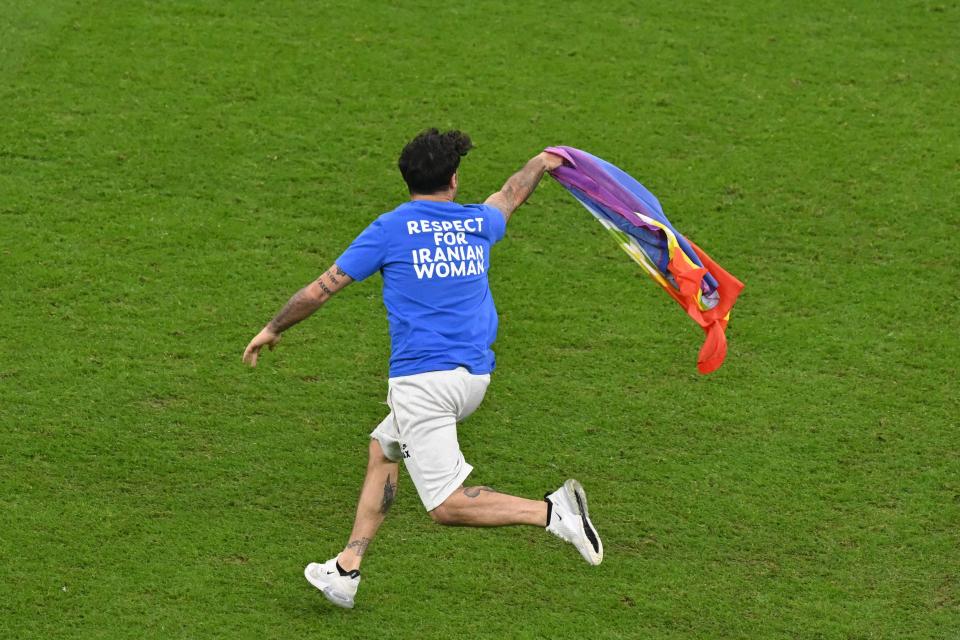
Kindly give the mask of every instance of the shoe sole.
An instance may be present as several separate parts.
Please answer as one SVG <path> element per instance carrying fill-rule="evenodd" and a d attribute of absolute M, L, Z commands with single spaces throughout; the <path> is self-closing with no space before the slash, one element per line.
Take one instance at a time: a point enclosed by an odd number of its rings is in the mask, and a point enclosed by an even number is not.
<path fill-rule="evenodd" d="M 309 565 L 304 571 L 304 575 L 307 581 L 321 592 L 331 603 L 342 608 L 350 609 L 354 608 L 354 600 L 343 595 L 339 592 L 333 590 L 332 586 L 312 577 L 309 572 Z"/>
<path fill-rule="evenodd" d="M 603 545 L 598 533 L 589 518 L 589 513 L 587 500 L 585 492 L 581 484 L 576 479 L 570 479 L 564 483 L 565 490 L 572 499 L 571 503 L 576 505 L 582 520 L 581 524 L 588 542 L 591 543 L 591 537 L 596 541 L 596 548 L 595 550 L 592 543 L 587 547 L 588 557 L 585 558 L 590 564 L 595 566 L 601 564 L 603 557 Z"/>

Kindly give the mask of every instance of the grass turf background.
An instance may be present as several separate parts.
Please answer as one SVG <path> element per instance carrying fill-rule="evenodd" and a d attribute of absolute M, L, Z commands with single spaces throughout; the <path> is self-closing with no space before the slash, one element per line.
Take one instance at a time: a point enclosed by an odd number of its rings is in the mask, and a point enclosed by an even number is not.
<path fill-rule="evenodd" d="M 957 432 L 958 217 L 960 8 L 956 2 L 862 3 L 602 3 L 433 3 L 0 2 L 0 264 L 3 276 L 0 323 L 0 636 L 14 638 L 590 637 L 601 638 L 955 638 L 960 636 L 960 437 Z M 478 144 L 462 167 L 462 200 L 482 200 L 529 156 L 550 143 L 579 146 L 623 166 L 659 196 L 673 222 L 748 286 L 732 317 L 728 363 L 708 378 L 694 372 L 701 333 L 612 243 L 597 223 L 548 177 L 495 250 L 491 281 L 501 314 L 497 373 L 482 410 L 462 427 L 462 443 L 478 482 L 536 497 L 573 474 L 585 483 L 607 551 L 604 565 L 590 569 L 571 550 L 538 530 L 448 530 L 429 523 L 403 474 L 398 503 L 371 549 L 356 611 L 335 610 L 302 580 L 302 565 L 335 553 L 347 536 L 364 463 L 366 434 L 382 416 L 389 342 L 376 279 L 348 288 L 251 371 L 238 362 L 243 346 L 294 290 L 321 272 L 372 218 L 404 198 L 395 155 L 413 132 L 430 125 L 464 128 Z"/>

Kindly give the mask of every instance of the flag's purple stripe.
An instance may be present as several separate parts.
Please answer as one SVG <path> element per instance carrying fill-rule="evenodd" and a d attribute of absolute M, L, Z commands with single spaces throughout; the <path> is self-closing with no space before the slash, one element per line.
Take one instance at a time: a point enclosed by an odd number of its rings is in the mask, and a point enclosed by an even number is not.
<path fill-rule="evenodd" d="M 593 202 L 617 214 L 621 219 L 611 218 L 617 227 L 643 243 L 645 247 L 656 246 L 657 250 L 648 252 L 652 259 L 656 254 L 655 262 L 664 276 L 668 275 L 666 265 L 669 259 L 666 237 L 660 229 L 644 222 L 633 213 L 638 212 L 663 224 L 673 232 L 683 253 L 696 265 L 702 267 L 702 263 L 685 237 L 675 229 L 663 213 L 661 205 L 655 196 L 634 178 L 617 167 L 584 151 L 570 147 L 560 146 L 547 149 L 566 158 L 573 166 L 563 166 L 553 171 L 552 175 L 573 194 L 575 189 Z M 719 285 L 713 276 L 705 273 L 702 289 L 707 293 L 713 292 Z"/>
<path fill-rule="evenodd" d="M 606 191 L 616 200 L 637 211 L 662 223 L 674 233 L 685 254 L 698 266 L 702 265 L 686 239 L 672 225 L 663 213 L 661 205 L 654 195 L 635 179 L 615 166 L 587 152 L 570 147 L 562 147 L 572 156 L 581 173 L 588 173 L 602 190 Z M 637 224 L 639 220 L 635 215 L 625 215 L 632 223 Z"/>
<path fill-rule="evenodd" d="M 634 225 L 615 212 L 611 210 L 597 200 L 593 199 L 576 187 L 566 187 L 574 197 L 583 202 L 592 210 L 596 211 L 617 228 L 636 240 L 660 272 L 672 281 L 672 276 L 669 276 L 667 268 L 669 257 L 662 230 L 658 229 L 651 230 L 645 226 Z"/>
<path fill-rule="evenodd" d="M 681 249 L 696 265 L 702 267 L 703 265 L 696 253 L 683 234 L 676 230 L 664 214 L 658 200 L 644 186 L 631 176 L 627 174 L 617 167 L 601 159 L 595 158 L 599 163 L 605 167 L 607 171 L 613 175 L 621 185 L 649 206 L 652 202 L 656 206 L 655 219 L 661 222 L 673 232 Z M 708 281 L 708 292 L 713 290 L 718 284 L 708 272 L 705 277 Z"/>
<path fill-rule="evenodd" d="M 552 175 L 566 187 L 574 186 L 594 200 L 598 201 L 635 225 L 659 231 L 657 227 L 644 222 L 633 213 L 637 211 L 659 221 L 662 216 L 653 211 L 643 202 L 610 177 L 594 156 L 570 147 L 551 147 L 550 150 L 560 150 L 573 163 L 575 167 L 562 166 L 553 171 Z"/>

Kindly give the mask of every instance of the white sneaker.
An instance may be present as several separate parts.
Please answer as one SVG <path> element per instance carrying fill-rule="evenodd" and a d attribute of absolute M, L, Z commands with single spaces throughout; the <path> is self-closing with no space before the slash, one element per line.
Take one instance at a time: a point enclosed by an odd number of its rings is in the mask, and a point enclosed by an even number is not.
<path fill-rule="evenodd" d="M 589 564 L 598 566 L 603 560 L 603 545 L 589 518 L 586 495 L 580 483 L 573 479 L 569 479 L 557 491 L 544 497 L 552 507 L 547 531 L 574 545 Z"/>
<path fill-rule="evenodd" d="M 304 573 L 307 580 L 315 587 L 320 590 L 331 603 L 344 608 L 354 608 L 354 598 L 360 582 L 360 574 L 358 570 L 350 571 L 346 576 L 342 576 L 337 567 L 337 558 L 335 557 L 322 564 L 312 562 L 306 566 Z"/>

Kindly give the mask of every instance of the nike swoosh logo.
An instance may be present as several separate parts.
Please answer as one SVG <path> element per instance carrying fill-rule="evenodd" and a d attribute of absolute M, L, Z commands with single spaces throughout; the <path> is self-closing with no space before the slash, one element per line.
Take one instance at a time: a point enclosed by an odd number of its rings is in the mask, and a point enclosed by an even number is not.
<path fill-rule="evenodd" d="M 599 553 L 599 542 L 596 533 L 588 520 L 580 494 L 575 492 L 575 497 L 577 501 L 584 531 L 585 534 L 592 546 L 595 553 Z"/>

